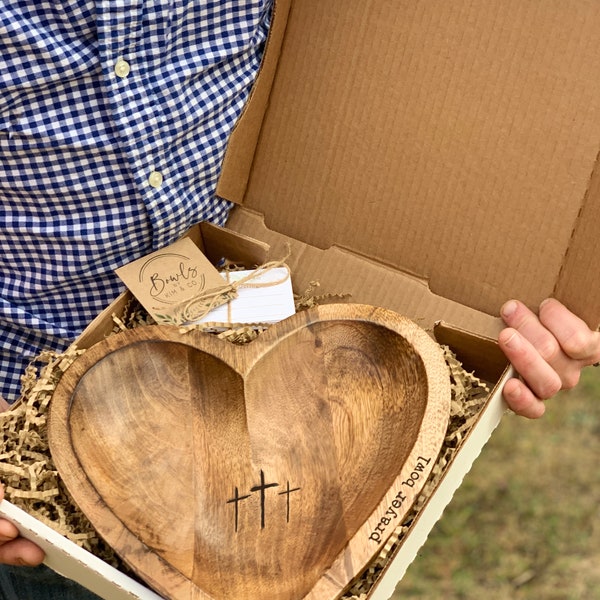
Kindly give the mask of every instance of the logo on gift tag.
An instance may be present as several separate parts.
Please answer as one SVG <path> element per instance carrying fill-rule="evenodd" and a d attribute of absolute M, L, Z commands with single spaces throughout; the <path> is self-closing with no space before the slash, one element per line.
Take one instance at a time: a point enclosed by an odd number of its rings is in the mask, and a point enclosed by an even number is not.
<path fill-rule="evenodd" d="M 169 313 L 169 309 L 193 298 L 206 290 L 223 286 L 223 280 L 219 273 L 197 246 L 187 237 L 165 248 L 144 257 L 116 270 L 117 274 L 146 309 L 156 320 Z"/>

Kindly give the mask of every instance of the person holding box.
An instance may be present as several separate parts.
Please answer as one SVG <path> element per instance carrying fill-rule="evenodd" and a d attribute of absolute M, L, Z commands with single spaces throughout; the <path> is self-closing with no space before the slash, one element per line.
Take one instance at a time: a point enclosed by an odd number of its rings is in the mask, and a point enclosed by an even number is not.
<path fill-rule="evenodd" d="M 0 211 L 0 394 L 6 407 L 19 396 L 20 377 L 27 363 L 43 349 L 63 350 L 122 289 L 113 269 L 175 241 L 193 224 L 206 219 L 223 225 L 232 205 L 214 195 L 227 140 L 249 96 L 260 63 L 271 17 L 272 0 L 184 2 L 99 2 L 41 3 L 23 0 L 4 4 L 0 16 Z M 500 334 L 498 343 L 521 377 L 509 380 L 503 389 L 507 404 L 518 414 L 535 419 L 544 413 L 544 400 L 577 383 L 582 368 L 600 361 L 600 336 L 555 299 L 547 299 L 535 314 L 518 300 L 509 300 L 500 311 L 507 326 Z M 41 548 L 22 538 L 11 522 L 0 520 L 0 588 L 4 598 L 93 598 L 91 593 L 49 571 L 35 568 L 44 558 Z"/>

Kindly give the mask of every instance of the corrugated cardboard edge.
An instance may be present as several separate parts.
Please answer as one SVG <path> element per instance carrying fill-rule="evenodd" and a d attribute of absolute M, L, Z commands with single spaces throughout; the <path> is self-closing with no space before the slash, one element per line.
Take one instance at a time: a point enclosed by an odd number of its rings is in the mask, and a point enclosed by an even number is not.
<path fill-rule="evenodd" d="M 369 600 L 388 600 L 392 595 L 398 583 L 404 576 L 409 566 L 416 557 L 419 550 L 426 541 L 433 527 L 440 518 L 485 445 L 500 422 L 506 410 L 506 405 L 502 397 L 502 389 L 506 381 L 515 374 L 510 367 L 495 387 L 486 406 L 481 412 L 479 420 L 470 432 L 462 447 L 446 470 L 440 483 L 422 511 L 416 519 L 401 546 L 385 568 L 368 595 Z"/>
<path fill-rule="evenodd" d="M 222 166 L 221 174 L 217 188 L 217 195 L 239 204 L 243 201 L 254 155 L 278 62 L 280 49 L 283 42 L 291 0 L 277 0 L 274 4 L 271 22 L 271 26 L 266 45 L 260 70 L 253 87 L 248 101 L 230 137 Z"/>
<path fill-rule="evenodd" d="M 577 217 L 568 248 L 566 252 L 553 294 L 583 319 L 592 329 L 596 329 L 600 324 L 600 284 L 598 252 L 592 253 L 588 252 L 590 247 L 600 249 L 600 237 L 597 232 L 600 224 L 600 152 L 594 166 L 582 206 Z M 582 282 L 586 282 L 587 295 L 583 296 L 576 292 L 583 287 Z"/>

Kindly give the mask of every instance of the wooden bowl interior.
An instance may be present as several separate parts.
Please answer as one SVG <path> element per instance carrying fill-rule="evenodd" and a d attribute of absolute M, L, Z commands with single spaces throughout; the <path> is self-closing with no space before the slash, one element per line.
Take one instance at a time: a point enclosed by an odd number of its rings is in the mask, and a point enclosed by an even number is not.
<path fill-rule="evenodd" d="M 111 510 L 140 539 L 198 586 L 219 598 L 234 593 L 226 575 L 230 569 L 245 569 L 254 589 L 239 589 L 236 597 L 257 597 L 256 589 L 276 590 L 281 597 L 301 597 L 381 501 L 416 440 L 427 401 L 427 380 L 421 358 L 402 336 L 380 325 L 367 322 L 338 320 L 318 322 L 292 332 L 274 347 L 257 353 L 245 377 L 239 364 L 230 364 L 203 350 L 172 341 L 139 341 L 111 352 L 93 366 L 80 381 L 72 397 L 70 423 L 73 449 L 89 480 Z M 231 539 L 228 499 L 256 485 L 259 472 L 285 474 L 286 483 L 277 478 L 278 485 L 302 485 L 303 503 L 293 503 L 294 531 L 309 535 L 293 535 L 278 547 L 283 563 L 301 565 L 306 578 L 290 578 L 289 590 L 284 577 L 273 578 L 269 536 L 256 538 L 258 509 L 238 512 L 236 535 Z M 325 519 L 322 532 L 314 532 L 314 511 L 339 514 L 339 519 Z M 291 527 L 282 510 L 269 521 L 275 528 Z M 165 509 L 172 511 L 176 524 L 164 517 Z M 263 581 L 257 586 L 256 573 L 267 573 Z M 248 564 L 247 557 L 251 546 L 255 564 Z M 222 580 L 215 578 L 215 570 L 225 573 Z M 101 390 L 101 399 L 90 401 Z M 185 507 L 185 514 L 177 514 L 179 507 Z"/>
<path fill-rule="evenodd" d="M 403 483 L 422 452 L 431 457 L 444 432 L 446 384 L 438 389 L 438 374 L 445 378 L 443 360 L 425 333 L 401 317 L 367 307 L 342 305 L 301 314 L 279 324 L 248 345 L 237 346 L 198 332 L 181 336 L 175 328 L 145 327 L 111 337 L 86 352 L 64 376 L 52 405 L 50 434 L 53 456 L 69 489 L 97 529 L 131 566 L 167 595 L 186 597 L 193 589 L 199 598 L 242 598 L 249 600 L 284 600 L 328 595 L 319 585 L 342 587 L 372 552 L 370 534 L 403 488 Z M 415 496 L 412 487 L 401 513 L 406 512 Z"/>

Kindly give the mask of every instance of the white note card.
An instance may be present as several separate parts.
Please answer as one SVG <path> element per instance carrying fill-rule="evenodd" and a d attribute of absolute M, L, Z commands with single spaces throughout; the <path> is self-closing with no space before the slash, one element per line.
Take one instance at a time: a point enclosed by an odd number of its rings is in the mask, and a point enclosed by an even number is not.
<path fill-rule="evenodd" d="M 215 308 L 195 323 L 219 323 L 230 324 L 275 323 L 295 314 L 294 300 L 291 280 L 288 269 L 284 267 L 276 267 L 258 274 L 247 282 L 248 288 L 242 284 L 237 290 L 237 297 L 226 303 Z M 229 283 L 238 282 L 254 273 L 250 270 L 223 272 L 222 277 Z"/>

